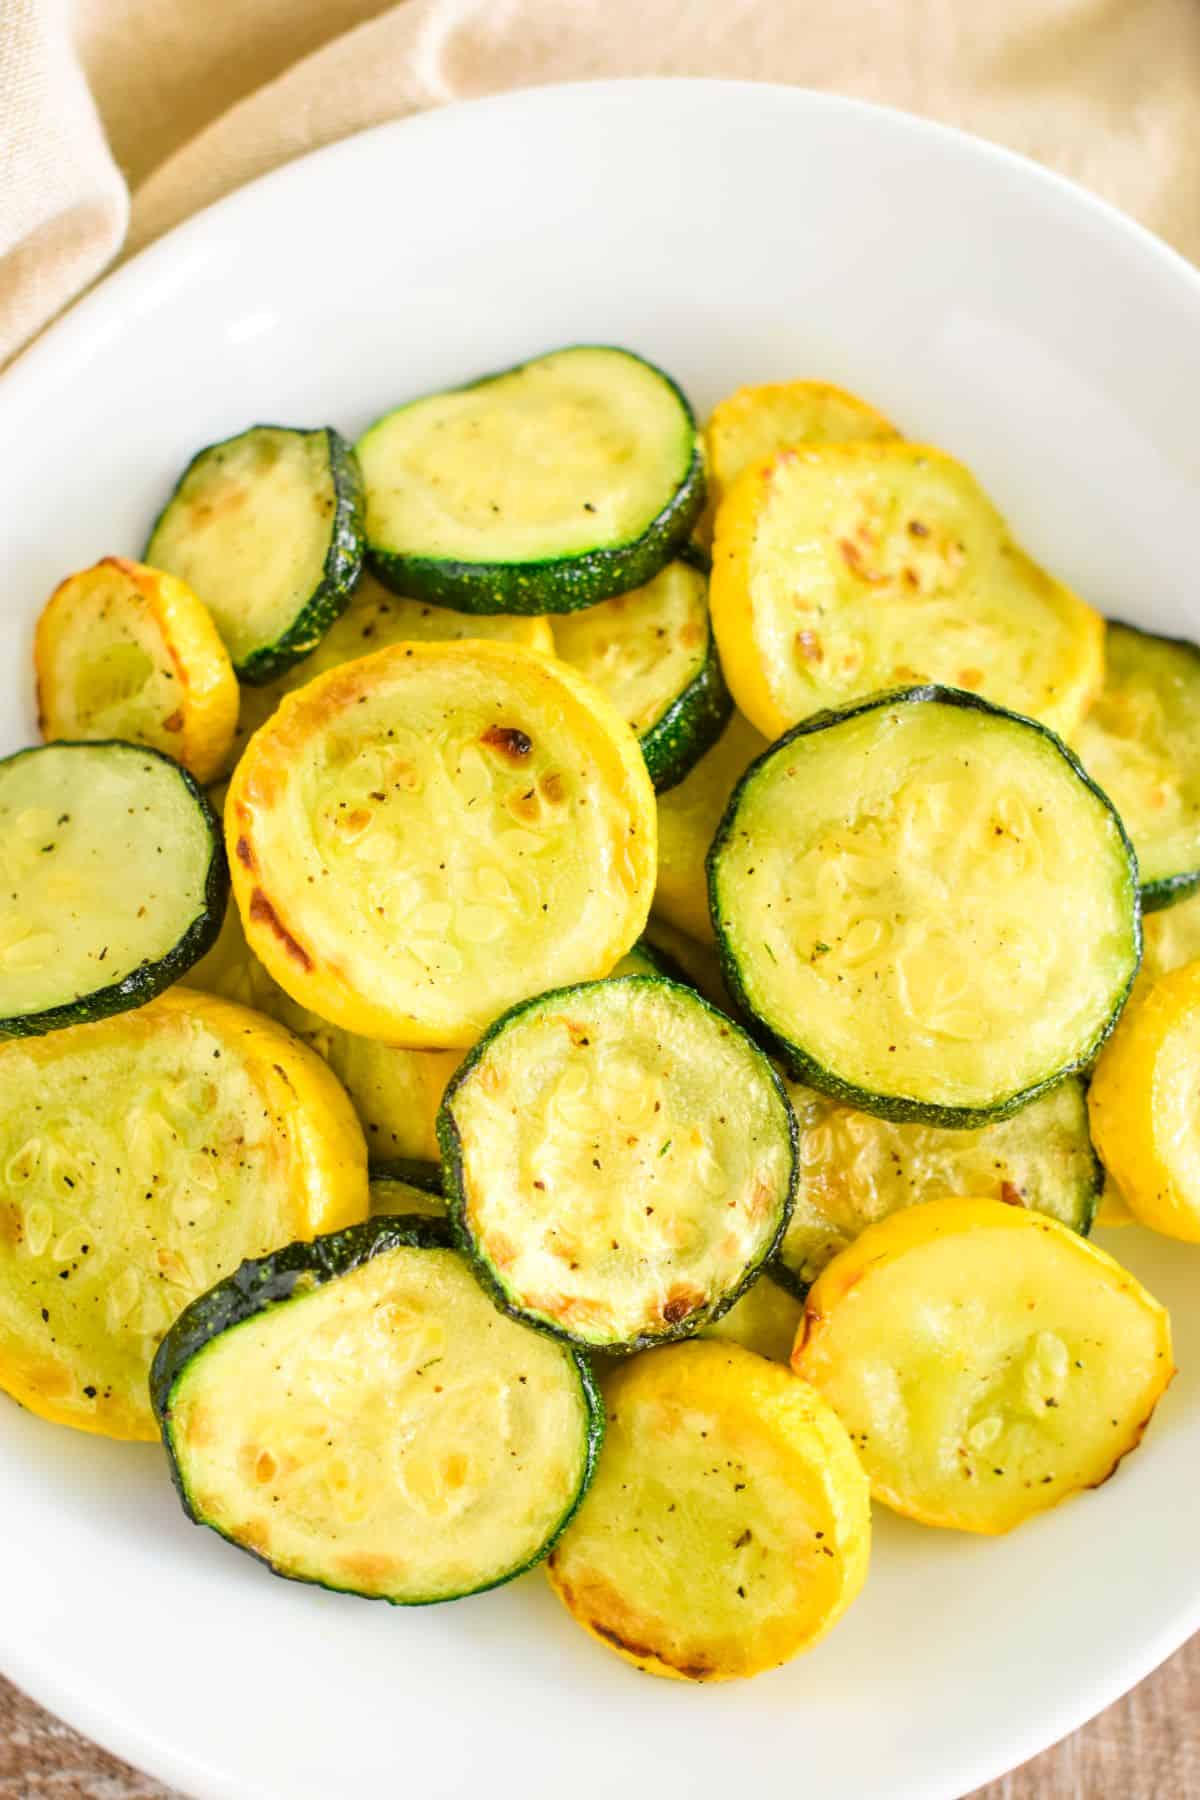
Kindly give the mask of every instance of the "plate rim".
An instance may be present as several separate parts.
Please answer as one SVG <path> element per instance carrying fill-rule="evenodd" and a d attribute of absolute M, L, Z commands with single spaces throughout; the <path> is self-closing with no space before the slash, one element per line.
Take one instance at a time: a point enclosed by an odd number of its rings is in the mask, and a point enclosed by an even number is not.
<path fill-rule="evenodd" d="M 522 113 L 543 106 L 616 102 L 665 90 L 706 90 L 715 98 L 769 95 L 800 110 L 887 121 L 892 128 L 963 157 L 1008 170 L 1018 180 L 1089 221 L 1194 307 L 1200 324 L 1200 269 L 1146 226 L 1075 180 L 1019 152 L 964 129 L 876 102 L 786 83 L 690 76 L 640 76 L 544 83 L 442 104 L 373 125 L 290 159 L 208 204 L 99 277 L 0 372 L 0 399 L 20 407 L 48 380 L 53 387 L 101 351 L 112 319 L 119 330 L 127 297 L 145 294 L 153 311 L 171 303 L 158 284 L 186 288 L 188 252 L 201 251 L 214 230 L 236 229 L 242 213 L 252 214 L 273 192 L 304 183 L 309 164 L 388 154 L 375 148 L 403 134 L 454 132 L 462 115 Z M 224 1772 L 156 1735 L 152 1719 L 136 1716 L 127 1702 L 120 1712 L 62 1671 L 55 1658 L 27 1652 L 8 1632 L 0 1614 L 0 1670 L 30 1698 L 116 1756 L 184 1792 L 251 1800 L 264 1793 L 256 1779 L 231 1785 Z M 934 1787 L 922 1779 L 894 1787 L 885 1800 L 956 1800 L 1039 1755 L 1101 1713 L 1148 1676 L 1200 1629 L 1200 1591 L 1181 1595 L 1169 1621 L 1134 1647 L 1114 1652 L 1111 1677 L 1062 1698 L 1048 1737 L 1046 1725 L 1014 1725 L 1001 1761 L 990 1750 L 960 1756 Z"/>

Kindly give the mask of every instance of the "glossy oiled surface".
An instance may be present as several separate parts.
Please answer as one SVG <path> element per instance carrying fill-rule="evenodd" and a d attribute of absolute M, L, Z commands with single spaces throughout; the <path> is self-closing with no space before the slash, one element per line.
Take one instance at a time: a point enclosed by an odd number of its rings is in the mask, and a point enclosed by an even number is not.
<path fill-rule="evenodd" d="M 25 659 L 34 611 L 64 572 L 116 547 L 134 551 L 165 485 L 195 447 L 262 417 L 331 418 L 356 433 L 401 391 L 460 381 L 580 335 L 632 343 L 677 373 L 701 414 L 741 383 L 816 372 L 856 389 L 911 432 L 948 445 L 974 469 L 1035 554 L 1101 609 L 1168 632 L 1194 630 L 1193 525 L 1200 499 L 1194 352 L 1200 293 L 1194 274 L 1098 206 L 1015 160 L 902 118 L 770 87 L 632 85 L 516 96 L 390 128 L 284 172 L 124 271 L 6 378 L 4 547 L 12 605 L 2 615 L 8 748 L 34 730 Z M 538 1769 L 548 1790 L 607 1800 L 631 1764 L 646 1784 L 677 1787 L 681 1740 L 698 1800 L 719 1800 L 740 1786 L 776 1800 L 795 1794 L 801 1734 L 806 1782 L 829 1800 L 957 1800 L 1111 1701 L 1200 1624 L 1200 1566 L 1191 1511 L 1177 1502 L 1200 1457 L 1200 1319 L 1194 1305 L 1197 1253 L 1129 1229 L 1110 1241 L 1176 1312 L 1180 1374 L 1145 1445 L 1107 1487 L 995 1544 L 879 1520 L 871 1580 L 840 1628 L 800 1664 L 752 1683 L 700 1691 L 639 1678 L 588 1644 L 537 1578 L 481 1600 L 406 1616 L 284 1585 L 185 1524 L 154 1452 L 88 1441 L 6 1408 L 0 1419 L 0 1480 L 10 1541 L 0 1645 L 8 1672 L 87 1730 L 202 1800 L 325 1800 L 349 1781 L 374 1800 L 404 1766 L 432 1800 L 504 1780 L 527 1793 L 530 1696 L 538 1706 Z M 358 284 L 348 332 L 344 259 L 313 262 L 311 218 L 336 216 L 371 244 L 374 280 Z M 1084 1765 L 1098 1792 L 1184 1792 L 1180 1761 L 1153 1766 L 1157 1789 L 1105 1763 Z M 792 182 L 785 215 L 763 168 L 820 168 L 822 180 Z M 162 1656 L 164 1583 L 190 1629 Z M 403 193 L 404 232 L 379 231 L 379 193 Z M 720 220 L 721 242 L 697 295 L 696 254 Z M 885 330 L 877 280 L 863 280 L 863 244 L 888 274 Z"/>
<path fill-rule="evenodd" d="M 291 997 L 348 1031 L 418 1048 L 468 1047 L 500 1012 L 537 989 L 605 974 L 638 937 L 649 911 L 655 844 L 654 797 L 636 739 L 601 694 L 562 663 L 511 644 L 468 640 L 456 643 L 400 643 L 332 670 L 292 696 L 254 738 L 232 778 L 224 814 L 236 897 L 250 947 Z"/>
<path fill-rule="evenodd" d="M 377 1255 L 353 1272 L 249 1319 L 211 1341 L 184 1369 L 172 1391 L 170 1431 L 175 1455 L 194 1509 L 206 1520 L 290 1576 L 406 1602 L 451 1597 L 497 1581 L 535 1557 L 569 1508 L 587 1470 L 589 1417 L 577 1364 L 565 1349 L 503 1317 L 491 1306 L 454 1250 L 403 1248 Z"/>
<path fill-rule="evenodd" d="M 147 1387 L 150 1360 L 161 1336 L 185 1305 L 248 1258 L 363 1218 L 368 1205 L 362 1136 L 342 1091 L 317 1059 L 267 1020 L 182 987 L 135 1012 L 0 1047 L 0 1171 L 0 1386 L 36 1411 L 82 1429 L 133 1439 L 156 1436 Z"/>
<path fill-rule="evenodd" d="M 1056 740 L 1027 721 L 917 692 L 846 714 L 783 742 L 755 767 L 726 813 L 711 865 L 714 906 L 746 1000 L 760 1018 L 827 1077 L 871 1095 L 951 1107 L 993 1108 L 1089 1059 L 1134 974 L 1139 948 L 1132 861 L 1113 811 L 1070 765 Z"/>
<path fill-rule="evenodd" d="M 564 991 L 531 1003 L 496 1028 L 450 1090 L 439 1126 L 445 1155 L 455 1161 L 464 1225 L 506 1297 L 528 1315 L 600 1347 L 669 1335 L 685 1322 L 721 1307 L 764 1259 L 778 1234 L 791 1193 L 794 1159 L 789 1109 L 765 1059 L 742 1032 L 680 984 L 635 976 Z"/>

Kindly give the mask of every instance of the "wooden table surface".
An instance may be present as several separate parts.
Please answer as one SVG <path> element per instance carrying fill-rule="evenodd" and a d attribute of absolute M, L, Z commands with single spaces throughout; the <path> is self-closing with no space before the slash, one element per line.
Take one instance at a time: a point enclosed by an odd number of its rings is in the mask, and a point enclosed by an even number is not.
<path fill-rule="evenodd" d="M 1147 1681 L 1082 1730 L 1018 1770 L 972 1795 L 971 1800 L 1200 1800 L 1200 1639 L 1198 1635 Z M 8 1683 L 0 1679 L 0 1800 L 173 1800 L 168 1790 L 105 1754 L 34 1705 Z M 886 1796 L 863 1796 L 861 1800 L 886 1800 Z"/>

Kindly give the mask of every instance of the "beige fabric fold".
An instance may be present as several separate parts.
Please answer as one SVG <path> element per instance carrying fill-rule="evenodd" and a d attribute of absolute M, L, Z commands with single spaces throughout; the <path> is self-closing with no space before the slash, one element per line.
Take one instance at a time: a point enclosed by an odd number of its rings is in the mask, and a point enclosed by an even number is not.
<path fill-rule="evenodd" d="M 553 81 L 636 74 L 707 74 L 789 82 L 885 102 L 977 131 L 1070 174 L 1142 219 L 1188 255 L 1200 256 L 1200 0 L 759 0 L 294 0 L 79 0 L 72 47 L 68 0 L 0 0 L 0 361 L 105 267 L 120 247 L 126 220 L 125 179 L 135 190 L 127 249 L 139 248 L 192 212 L 281 162 L 371 124 L 464 97 Z"/>

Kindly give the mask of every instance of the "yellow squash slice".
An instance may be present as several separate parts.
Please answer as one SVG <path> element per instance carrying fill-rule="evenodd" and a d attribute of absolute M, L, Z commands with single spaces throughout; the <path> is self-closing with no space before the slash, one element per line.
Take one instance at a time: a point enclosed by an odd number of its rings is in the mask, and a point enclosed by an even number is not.
<path fill-rule="evenodd" d="M 1099 1060 L 1089 1092 L 1089 1108 L 1095 1145 L 1128 1207 L 1139 1221 L 1171 1237 L 1200 1243 L 1200 964 L 1200 960 L 1174 970 L 1138 993 L 1130 1003 Z"/>
<path fill-rule="evenodd" d="M 1053 1219 L 990 1199 L 947 1198 L 903 1211 L 871 1227 L 829 1265 L 811 1290 L 792 1368 L 821 1391 L 848 1430 L 867 1471 L 875 1498 L 924 1523 L 988 1534 L 1002 1533 L 1079 1490 L 1100 1485 L 1138 1443 L 1173 1371 L 1168 1313 L 1112 1258 Z"/>
<path fill-rule="evenodd" d="M 800 1176 L 794 1209 L 777 1259 L 785 1276 L 801 1291 L 813 1282 L 827 1263 L 870 1225 L 906 1207 L 950 1195 L 996 1198 L 1039 1211 L 1086 1235 L 1096 1210 L 1101 1171 L 1090 1141 L 1084 1082 L 1069 1078 L 1007 1119 L 972 1130 L 890 1121 L 794 1083 L 785 1084 L 798 1122 Z"/>
<path fill-rule="evenodd" d="M 834 386 L 811 380 L 743 386 L 717 405 L 705 430 L 710 502 L 699 535 L 710 542 L 716 506 L 745 468 L 771 453 L 803 444 L 823 444 L 857 440 L 884 441 L 898 438 L 901 434 L 881 413 L 861 399 Z"/>
<path fill-rule="evenodd" d="M 469 614 L 394 594 L 366 572 L 362 574 L 349 605 L 309 656 L 272 682 L 257 687 L 243 686 L 234 749 L 239 755 L 251 735 L 276 711 L 283 698 L 322 673 L 395 643 L 490 639 L 512 642 L 551 655 L 556 648 L 549 623 L 544 617 L 497 614 Z"/>
<path fill-rule="evenodd" d="M 744 470 L 723 502 L 716 523 L 710 605 L 723 667 L 737 705 L 759 730 L 772 738 L 803 718 L 893 685 L 924 679 L 964 688 L 1071 735 L 1102 680 L 1104 622 L 1091 608 L 1033 563 L 1009 538 L 1003 520 L 966 468 L 935 449 L 898 442 L 817 447 L 782 451 Z"/>
<path fill-rule="evenodd" d="M 226 806 L 226 827 L 236 895 L 250 947 L 295 1001 L 346 1030 L 421 1049 L 466 1046 L 505 1008 L 533 991 L 605 974 L 633 944 L 646 921 L 653 886 L 656 844 L 654 795 L 635 736 L 603 697 L 566 665 L 508 643 L 399 644 L 331 671 L 292 696 L 254 738 L 233 776 Z"/>
<path fill-rule="evenodd" d="M 0 1387 L 42 1417 L 115 1438 L 152 1439 L 157 1435 L 146 1385 L 158 1340 L 182 1308 L 245 1258 L 364 1219 L 368 1204 L 365 1147 L 348 1100 L 323 1063 L 275 1023 L 213 997 L 177 987 L 137 1011 L 0 1047 Z"/>
<path fill-rule="evenodd" d="M 551 1583 L 575 1619 L 593 1636 L 645 1672 L 696 1682 L 748 1677 L 777 1666 L 814 1644 L 840 1617 L 861 1589 L 869 1560 L 870 1519 L 867 1483 L 843 1427 L 820 1396 L 785 1370 L 736 1345 L 695 1342 L 640 1356 L 605 1373 L 602 1383 L 609 1420 L 606 1439 L 592 1488 L 547 1564 Z"/>
<path fill-rule="evenodd" d="M 767 747 L 766 740 L 736 712 L 721 737 L 681 783 L 658 797 L 658 864 L 654 911 L 671 926 L 702 944 L 713 943 L 705 858 L 733 788 L 749 763 Z"/>
<path fill-rule="evenodd" d="M 121 739 L 151 746 L 174 757 L 200 781 L 212 779 L 228 755 L 238 714 L 238 687 L 231 663 L 207 609 L 181 579 L 139 563 L 112 556 L 67 578 L 53 593 L 37 623 L 34 650 L 40 726 L 46 741 Z"/>
<path fill-rule="evenodd" d="M 461 1059 L 457 1051 L 424 1051 L 395 1046 L 342 1030 L 295 1002 L 278 984 L 248 947 L 237 906 L 228 906 L 218 939 L 206 956 L 183 977 L 187 984 L 262 1012 L 283 1024 L 326 1061 L 348 1093 L 359 1119 L 373 1163 L 399 1160 L 438 1161 L 436 1118 L 445 1088 Z"/>

